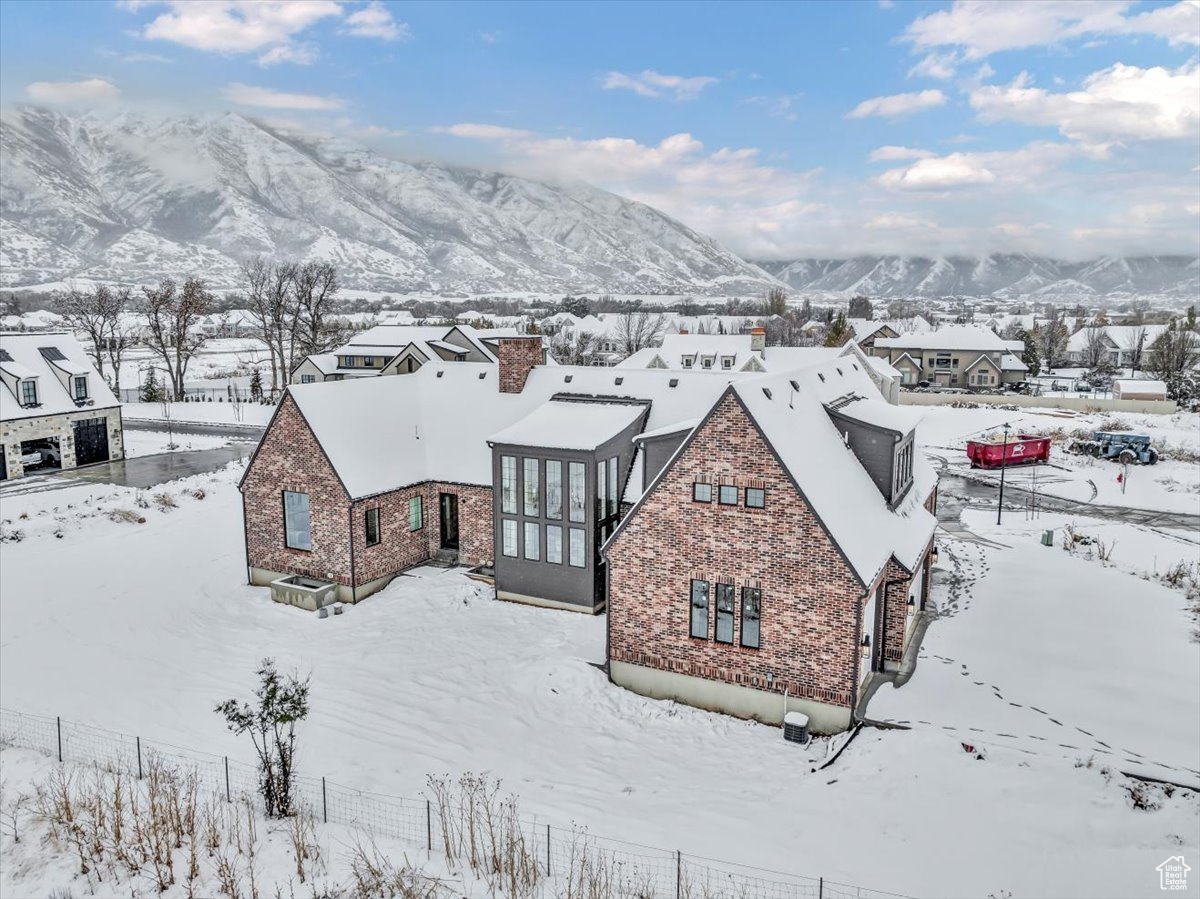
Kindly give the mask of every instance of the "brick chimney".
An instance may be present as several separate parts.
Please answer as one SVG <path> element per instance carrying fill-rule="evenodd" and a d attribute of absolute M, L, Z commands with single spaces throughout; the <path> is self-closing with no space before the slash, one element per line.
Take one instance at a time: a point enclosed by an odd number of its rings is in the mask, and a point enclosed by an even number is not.
<path fill-rule="evenodd" d="M 678 332 L 679 335 L 688 335 L 690 331 L 686 328 L 680 328 Z"/>
<path fill-rule="evenodd" d="M 499 391 L 507 393 L 521 393 L 532 368 L 544 363 L 544 352 L 542 338 L 538 334 L 518 337 L 503 337 L 498 340 L 497 352 L 499 372 Z"/>
<path fill-rule="evenodd" d="M 760 353 L 760 356 L 765 354 L 766 338 L 766 329 L 763 327 L 753 327 L 750 332 L 751 336 L 751 351 Z"/>

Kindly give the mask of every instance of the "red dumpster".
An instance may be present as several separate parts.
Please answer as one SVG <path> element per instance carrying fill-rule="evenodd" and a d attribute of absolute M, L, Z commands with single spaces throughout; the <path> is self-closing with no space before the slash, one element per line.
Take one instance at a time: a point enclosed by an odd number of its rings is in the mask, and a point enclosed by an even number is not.
<path fill-rule="evenodd" d="M 967 442 L 967 453 L 973 467 L 994 468 L 1004 466 L 1049 461 L 1051 438 L 1024 434 L 1010 435 L 1006 445 L 1002 437 L 991 437 Z"/>

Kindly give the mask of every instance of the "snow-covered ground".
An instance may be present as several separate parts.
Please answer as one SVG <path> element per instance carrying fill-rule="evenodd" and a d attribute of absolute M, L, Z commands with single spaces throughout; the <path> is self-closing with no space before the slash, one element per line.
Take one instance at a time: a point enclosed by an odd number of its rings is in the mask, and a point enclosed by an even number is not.
<path fill-rule="evenodd" d="M 173 421 L 184 422 L 257 425 L 266 425 L 275 411 L 275 406 L 255 403 L 187 402 L 168 404 L 167 412 Z M 126 419 L 165 420 L 163 403 L 123 403 L 121 412 Z"/>
<path fill-rule="evenodd" d="M 1010 549 L 982 549 L 958 542 L 944 550 L 934 598 L 955 613 L 932 624 L 916 677 L 900 691 L 884 686 L 870 713 L 914 722 L 912 731 L 864 730 L 830 769 L 810 773 L 824 745 L 805 751 L 783 742 L 777 729 L 636 696 L 609 684 L 595 664 L 603 660 L 605 619 L 505 604 L 456 571 L 420 568 L 345 614 L 324 619 L 270 602 L 267 591 L 246 586 L 236 466 L 144 493 L 102 485 L 0 500 L 6 530 L 22 529 L 22 541 L 0 545 L 0 705 L 20 711 L 52 715 L 249 761 L 248 745 L 226 731 L 212 709 L 218 700 L 250 693 L 252 671 L 265 654 L 313 676 L 312 714 L 302 731 L 302 770 L 366 790 L 412 797 L 430 773 L 490 770 L 521 796 L 523 809 L 555 824 L 586 823 L 596 834 L 913 895 L 1136 895 L 1157 889 L 1156 865 L 1172 854 L 1200 857 L 1197 798 L 1178 791 L 1155 811 L 1135 811 L 1120 770 L 1156 770 L 1167 779 L 1195 782 L 1199 650 L 1182 592 L 1038 544 L 1031 532 L 990 535 Z M 946 574 L 969 561 L 977 582 L 953 589 Z M 112 521 L 113 508 L 130 509 L 146 523 Z M 962 741 L 984 749 L 985 761 L 963 751 Z M 165 491 L 176 506 L 154 499 Z"/>
<path fill-rule="evenodd" d="M 224 387 L 228 378 L 236 378 L 239 385 L 248 388 L 249 374 L 256 367 L 262 370 L 264 379 L 269 380 L 269 355 L 263 343 L 255 338 L 216 338 L 206 341 L 189 363 L 186 376 L 188 386 L 203 387 Z M 127 389 L 139 388 L 144 382 L 147 368 L 154 367 L 158 369 L 160 381 L 164 378 L 162 361 L 148 347 L 138 346 L 130 349 L 122 361 L 119 387 Z"/>
<path fill-rule="evenodd" d="M 950 468 L 980 480 L 998 481 L 999 470 L 971 470 L 965 451 L 966 441 L 991 433 L 999 433 L 1006 422 L 1011 425 L 1010 434 L 1027 433 L 1052 436 L 1051 466 L 1036 466 L 1037 489 L 1047 494 L 1081 502 L 1200 514 L 1200 414 L 1183 412 L 1168 415 L 1117 413 L 1083 413 L 1053 409 L 1034 411 L 979 408 L 927 407 L 918 429 L 918 439 L 930 455 L 946 460 Z M 1074 431 L 1119 430 L 1149 435 L 1164 457 L 1154 466 L 1130 466 L 1124 488 L 1117 478 L 1124 467 L 1114 462 L 1065 452 Z M 1009 467 L 1005 482 L 1031 488 L 1034 468 Z"/>
<path fill-rule="evenodd" d="M 209 449 L 226 445 L 229 441 L 227 437 L 193 434 L 171 433 L 165 430 L 159 431 L 145 431 L 128 428 L 122 433 L 126 458 L 150 455 L 172 451 L 187 451 Z"/>

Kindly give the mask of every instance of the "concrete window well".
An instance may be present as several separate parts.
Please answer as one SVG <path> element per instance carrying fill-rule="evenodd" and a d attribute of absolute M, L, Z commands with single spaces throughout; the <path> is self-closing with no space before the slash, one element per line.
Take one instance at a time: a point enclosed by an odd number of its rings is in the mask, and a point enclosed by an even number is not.
<path fill-rule="evenodd" d="M 310 611 L 316 611 L 336 601 L 337 585 L 332 583 L 300 575 L 293 575 L 277 579 L 271 582 L 272 597 L 274 601 L 295 606 Z"/>

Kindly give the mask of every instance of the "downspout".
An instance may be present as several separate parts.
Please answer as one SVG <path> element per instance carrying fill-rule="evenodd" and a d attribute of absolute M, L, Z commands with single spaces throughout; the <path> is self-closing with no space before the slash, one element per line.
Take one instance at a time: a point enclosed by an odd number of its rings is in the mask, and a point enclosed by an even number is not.
<path fill-rule="evenodd" d="M 851 701 L 850 705 L 851 717 L 851 723 L 854 723 L 858 700 L 858 693 L 859 681 L 858 674 L 860 654 L 860 646 L 856 635 L 852 642 L 851 667 Z M 860 610 L 865 607 L 870 591 L 869 587 L 860 597 Z"/>
<path fill-rule="evenodd" d="M 356 590 L 357 574 L 355 564 L 355 555 L 354 548 L 355 542 L 353 524 L 354 515 L 353 500 L 351 500 L 348 510 L 348 521 L 350 544 L 350 574 L 351 602 L 356 605 L 357 599 Z"/>

